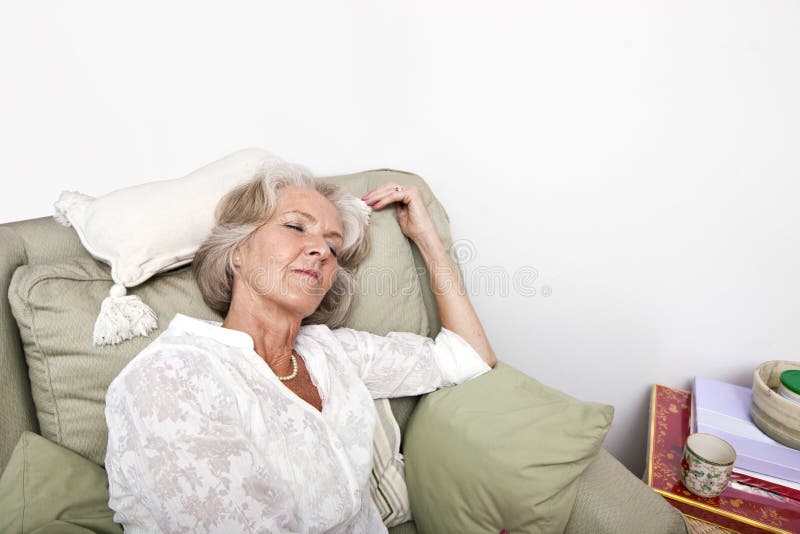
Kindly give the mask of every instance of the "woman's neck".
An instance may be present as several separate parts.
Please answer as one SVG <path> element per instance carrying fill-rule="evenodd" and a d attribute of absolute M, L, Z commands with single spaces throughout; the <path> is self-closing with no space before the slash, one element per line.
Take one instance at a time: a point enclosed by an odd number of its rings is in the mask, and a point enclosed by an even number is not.
<path fill-rule="evenodd" d="M 277 309 L 259 309 L 251 303 L 245 306 L 238 305 L 234 300 L 223 323 L 222 327 L 244 332 L 252 337 L 254 344 L 254 349 L 277 375 L 287 375 L 291 373 L 292 369 L 291 357 L 295 339 L 299 330 L 302 318 L 290 315 Z"/>

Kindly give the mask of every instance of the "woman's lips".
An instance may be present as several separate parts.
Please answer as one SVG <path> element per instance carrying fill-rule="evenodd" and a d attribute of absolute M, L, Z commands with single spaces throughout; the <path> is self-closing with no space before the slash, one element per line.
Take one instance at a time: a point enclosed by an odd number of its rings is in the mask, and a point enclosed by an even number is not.
<path fill-rule="evenodd" d="M 294 272 L 295 272 L 309 276 L 316 280 L 320 279 L 319 278 L 319 274 L 315 271 L 311 270 L 295 269 Z"/>

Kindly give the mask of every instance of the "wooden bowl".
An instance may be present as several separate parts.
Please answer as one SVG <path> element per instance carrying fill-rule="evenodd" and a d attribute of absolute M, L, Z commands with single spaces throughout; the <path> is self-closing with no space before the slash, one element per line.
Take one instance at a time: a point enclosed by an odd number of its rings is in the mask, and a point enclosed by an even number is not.
<path fill-rule="evenodd" d="M 751 415 L 755 424 L 766 434 L 775 440 L 787 446 L 800 450 L 800 405 L 779 395 L 777 391 L 780 381 L 780 376 L 783 371 L 794 369 L 800 370 L 800 362 L 775 360 L 762 363 L 755 372 L 752 390 L 752 396 Z"/>

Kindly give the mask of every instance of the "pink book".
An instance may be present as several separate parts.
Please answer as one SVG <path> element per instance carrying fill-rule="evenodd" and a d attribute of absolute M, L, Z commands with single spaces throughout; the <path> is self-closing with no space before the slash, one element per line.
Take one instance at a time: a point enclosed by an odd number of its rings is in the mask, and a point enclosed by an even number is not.
<path fill-rule="evenodd" d="M 765 434 L 754 424 L 750 415 L 751 397 L 751 388 L 744 387 L 701 377 L 696 377 L 693 384 L 691 428 L 693 432 L 702 432 L 715 435 L 729 442 L 736 449 L 737 456 L 734 467 L 762 474 L 800 484 L 800 450 L 793 449 L 777 442 Z"/>

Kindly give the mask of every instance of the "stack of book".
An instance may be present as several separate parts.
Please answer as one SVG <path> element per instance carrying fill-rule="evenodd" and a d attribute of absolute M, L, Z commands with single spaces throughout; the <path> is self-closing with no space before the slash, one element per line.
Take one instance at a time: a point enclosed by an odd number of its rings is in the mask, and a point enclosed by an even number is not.
<path fill-rule="evenodd" d="M 691 431 L 713 434 L 727 441 L 733 446 L 737 453 L 732 480 L 736 482 L 800 500 L 800 451 L 777 442 L 766 435 L 754 424 L 750 415 L 751 397 L 751 388 L 740 386 L 705 378 L 697 377 L 694 382 L 691 399 L 692 403 L 690 421 Z"/>

